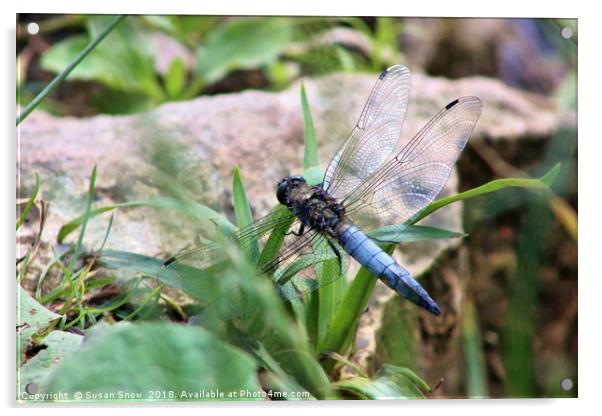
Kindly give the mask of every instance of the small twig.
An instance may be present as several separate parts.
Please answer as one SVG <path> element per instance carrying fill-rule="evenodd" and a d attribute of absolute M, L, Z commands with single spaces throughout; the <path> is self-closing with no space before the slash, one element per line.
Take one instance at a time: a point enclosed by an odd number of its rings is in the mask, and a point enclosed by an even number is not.
<path fill-rule="evenodd" d="M 188 315 L 183 309 L 176 301 L 166 294 L 162 293 L 161 295 L 161 299 L 163 299 L 167 306 L 171 308 L 181 317 L 182 321 L 187 322 L 189 318 Z"/>
<path fill-rule="evenodd" d="M 444 382 L 444 378 L 440 378 L 439 382 L 437 384 L 430 392 L 430 393 L 434 393 L 437 390 L 442 386 Z"/>

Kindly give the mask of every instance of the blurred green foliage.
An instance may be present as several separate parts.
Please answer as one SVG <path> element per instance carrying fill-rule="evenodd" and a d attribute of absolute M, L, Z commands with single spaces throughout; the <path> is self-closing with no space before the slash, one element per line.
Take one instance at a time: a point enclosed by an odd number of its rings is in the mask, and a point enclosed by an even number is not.
<path fill-rule="evenodd" d="M 191 98 L 217 86 L 228 77 L 244 77 L 244 71 L 257 72 L 264 87 L 279 89 L 286 87 L 301 74 L 323 74 L 339 70 L 352 71 L 364 70 L 379 71 L 400 61 L 397 43 L 400 23 L 390 18 L 376 18 L 374 31 L 359 18 L 318 18 L 190 16 L 129 16 L 71 72 L 67 80 L 95 84 L 104 87 L 89 90 L 91 112 L 130 113 L 143 111 L 167 101 Z M 48 28 L 43 25 L 44 33 L 60 30 L 67 26 L 72 34 L 52 44 L 41 56 L 40 68 L 56 74 L 66 67 L 100 30 L 107 25 L 112 17 L 90 15 L 56 22 L 49 20 Z M 159 35 L 170 37 L 173 48 L 177 45 L 184 51 L 167 63 L 167 69 L 161 69 L 160 52 L 154 38 Z M 27 103 L 36 87 L 35 81 L 22 85 L 21 104 Z M 64 111 L 51 100 L 42 105 L 49 111 Z M 365 41 L 364 50 L 353 47 L 354 39 L 360 37 Z M 338 40 L 333 34 L 342 27 L 347 31 L 346 38 Z"/>

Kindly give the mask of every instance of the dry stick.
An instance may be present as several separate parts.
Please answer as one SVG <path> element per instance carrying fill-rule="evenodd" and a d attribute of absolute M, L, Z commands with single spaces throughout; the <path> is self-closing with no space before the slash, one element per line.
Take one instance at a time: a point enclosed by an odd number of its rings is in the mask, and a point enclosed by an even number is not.
<path fill-rule="evenodd" d="M 17 126 L 40 104 L 42 100 L 59 86 L 76 66 L 128 15 L 121 15 L 116 17 L 112 22 L 87 45 L 85 49 L 80 52 L 77 57 L 42 90 L 26 107 L 16 118 L 16 124 Z"/>

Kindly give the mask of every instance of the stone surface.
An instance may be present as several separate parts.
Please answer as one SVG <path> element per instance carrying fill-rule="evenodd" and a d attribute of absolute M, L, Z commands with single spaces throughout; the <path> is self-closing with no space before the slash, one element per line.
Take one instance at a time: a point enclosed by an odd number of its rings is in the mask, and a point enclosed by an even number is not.
<path fill-rule="evenodd" d="M 148 182 L 148 174 L 156 165 L 157 142 L 177 143 L 180 147 L 180 171 L 187 177 L 198 176 L 202 195 L 195 195 L 218 209 L 229 212 L 231 169 L 239 165 L 256 215 L 264 213 L 275 204 L 274 185 L 278 179 L 287 174 L 300 171 L 303 150 L 302 121 L 299 99 L 299 83 L 280 93 L 255 91 L 199 98 L 191 101 L 166 104 L 149 113 L 132 116 L 99 116 L 88 118 L 59 118 L 40 112 L 33 113 L 19 128 L 19 170 L 25 196 L 37 171 L 42 179 L 41 196 L 51 204 L 45 239 L 53 238 L 60 224 L 82 213 L 86 188 L 93 164 L 98 163 L 97 194 L 96 206 L 152 195 L 157 192 Z M 497 81 L 479 77 L 454 81 L 415 75 L 412 84 L 412 95 L 403 135 L 413 134 L 450 100 L 463 95 L 477 95 L 484 101 L 484 111 L 472 139 L 512 140 L 517 138 L 546 136 L 570 120 L 556 112 L 552 103 L 540 97 L 509 88 Z M 352 127 L 375 80 L 375 75 L 340 75 L 305 81 L 318 135 L 320 160 L 324 166 Z M 117 214 L 108 246 L 155 255 L 163 249 L 161 238 L 145 216 L 130 212 Z M 92 235 L 101 239 L 105 222 L 94 220 L 91 229 Z"/>

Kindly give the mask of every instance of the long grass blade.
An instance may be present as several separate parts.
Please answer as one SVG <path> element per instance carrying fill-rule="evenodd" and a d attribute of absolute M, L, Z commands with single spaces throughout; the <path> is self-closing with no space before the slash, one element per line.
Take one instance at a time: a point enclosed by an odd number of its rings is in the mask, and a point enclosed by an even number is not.
<path fill-rule="evenodd" d="M 152 197 L 145 199 L 108 205 L 103 207 L 97 208 L 91 211 L 90 216 L 93 217 L 119 208 L 123 208 L 145 206 L 164 209 L 174 209 L 184 214 L 199 220 L 216 224 L 221 231 L 226 235 L 232 234 L 237 228 L 232 224 L 222 215 L 208 207 L 197 203 L 189 202 L 183 202 L 176 199 L 164 197 Z M 57 239 L 59 243 L 63 243 L 64 239 L 82 225 L 85 216 L 80 216 L 62 226 L 59 231 Z"/>
<path fill-rule="evenodd" d="M 86 209 L 82 221 L 80 233 L 75 247 L 74 252 L 69 262 L 68 269 L 73 270 L 73 268 L 81 251 L 81 248 L 89 219 L 91 218 L 92 207 L 92 203 L 94 195 L 97 168 L 95 164 L 91 174 L 90 180 L 89 187 L 86 204 Z"/>
<path fill-rule="evenodd" d="M 304 121 L 304 158 L 303 163 L 304 177 L 310 185 L 315 185 L 320 183 L 323 177 L 323 173 L 320 167 L 317 152 L 316 134 L 312 116 L 310 111 L 305 89 L 303 85 L 301 87 L 301 103 Z"/>
<path fill-rule="evenodd" d="M 232 187 L 233 191 L 233 203 L 237 222 L 239 229 L 251 224 L 253 222 L 253 218 L 251 209 L 243 183 L 240 175 L 240 171 L 237 166 L 233 171 L 233 183 Z M 255 239 L 249 243 L 248 247 L 250 258 L 255 259 L 259 257 L 259 246 L 257 240 Z"/>
<path fill-rule="evenodd" d="M 543 176 L 537 179 L 525 178 L 506 178 L 494 180 L 480 186 L 458 194 L 442 198 L 437 200 L 432 203 L 410 220 L 411 223 L 415 223 L 441 208 L 454 202 L 461 201 L 503 189 L 509 187 L 530 188 L 535 189 L 548 190 L 555 180 L 560 172 L 561 165 L 559 162 Z"/>
<path fill-rule="evenodd" d="M 29 213 L 34 203 L 36 198 L 39 191 L 39 178 L 37 172 L 36 175 L 36 180 L 34 190 L 18 220 L 16 224 L 16 230 L 18 230 L 22 224 L 23 224 Z"/>

